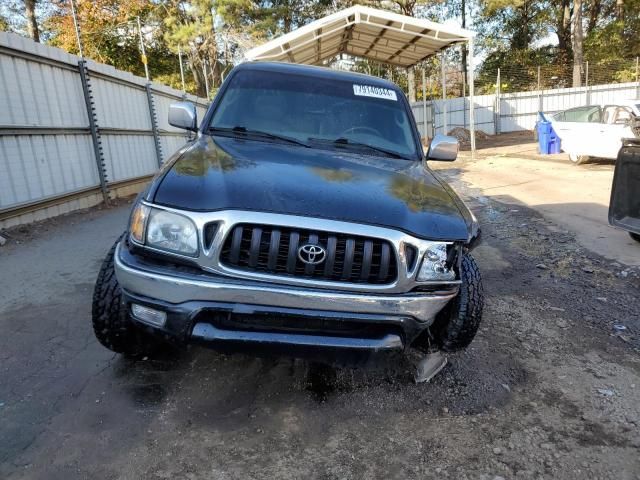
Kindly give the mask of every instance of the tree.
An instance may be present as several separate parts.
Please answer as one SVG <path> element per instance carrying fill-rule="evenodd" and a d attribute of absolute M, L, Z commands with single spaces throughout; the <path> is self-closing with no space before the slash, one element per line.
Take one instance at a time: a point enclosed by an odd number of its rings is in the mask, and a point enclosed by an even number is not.
<path fill-rule="evenodd" d="M 0 13 L 0 31 L 9 31 L 11 30 L 10 25 L 8 21 L 5 16 Z"/>
<path fill-rule="evenodd" d="M 590 0 L 588 7 L 588 16 L 587 31 L 587 35 L 594 30 L 597 24 L 600 15 L 602 0 Z"/>
<path fill-rule="evenodd" d="M 525 50 L 530 49 L 533 43 L 548 34 L 548 3 L 544 0 L 481 0 L 479 17 L 475 24 L 480 31 L 482 36 L 492 38 L 508 48 L 518 50 Z"/>
<path fill-rule="evenodd" d="M 569 59 L 572 55 L 571 50 L 571 27 L 572 5 L 572 0 L 561 0 L 558 6 L 554 12 L 556 16 L 555 26 L 558 39 L 558 60 L 560 64 L 569 64 Z"/>
<path fill-rule="evenodd" d="M 593 29 L 587 30 L 584 40 L 584 52 L 585 60 L 602 65 L 607 65 L 599 75 L 606 77 L 605 73 L 609 73 L 612 80 L 635 80 L 635 58 L 640 56 L 640 17 L 640 0 L 626 0 L 623 5 L 624 11 L 618 12 L 620 6 L 616 0 L 602 0 L 597 24 Z M 627 64 L 627 73 L 622 72 L 618 72 L 620 63 Z M 619 73 L 623 76 L 619 78 L 614 78 Z"/>
<path fill-rule="evenodd" d="M 144 66 L 142 62 L 137 17 L 141 19 L 143 34 L 151 77 L 169 74 L 178 71 L 178 61 L 175 55 L 168 49 L 163 37 L 157 4 L 152 0 L 75 0 L 76 10 L 83 46 L 83 52 L 85 56 L 144 77 Z M 57 0 L 55 9 L 45 23 L 50 36 L 49 43 L 75 54 L 79 52 L 69 0 Z M 179 77 L 176 82 L 169 82 L 179 86 Z"/>
<path fill-rule="evenodd" d="M 295 29 L 321 17 L 332 9 L 333 4 L 332 0 L 273 0 L 269 1 L 259 0 L 215 0 L 214 5 L 217 14 L 227 23 L 237 28 L 245 28 L 257 39 L 270 39 L 280 34 L 287 33 Z"/>
<path fill-rule="evenodd" d="M 572 45 L 573 53 L 573 87 L 580 87 L 583 70 L 584 59 L 583 54 L 583 36 L 582 13 L 583 0 L 573 0 Z"/>
<path fill-rule="evenodd" d="M 36 17 L 36 0 L 24 0 L 25 14 L 27 21 L 27 30 L 30 37 L 36 42 L 40 42 L 40 37 L 38 23 Z"/>
<path fill-rule="evenodd" d="M 160 3 L 163 13 L 164 38 L 170 48 L 176 53 L 180 48 L 184 53 L 199 95 L 204 95 L 210 78 L 210 86 L 214 88 L 220 85 L 220 72 L 222 67 L 219 61 L 219 48 L 211 2 L 207 0 L 192 0 L 188 3 L 181 0 L 165 0 Z"/>
<path fill-rule="evenodd" d="M 38 43 L 41 39 L 41 29 L 40 24 L 42 17 L 46 15 L 49 9 L 49 5 L 39 0 L 2 0 L 0 3 L 0 30 L 13 31 L 13 32 L 25 35 Z"/>
<path fill-rule="evenodd" d="M 549 47 L 534 47 L 534 45 L 548 35 L 552 20 L 552 10 L 547 0 L 480 0 L 478 16 L 474 22 L 474 26 L 478 34 L 478 47 L 489 52 L 480 68 L 480 86 L 486 82 L 489 91 L 493 92 L 496 79 L 497 69 L 501 68 L 501 80 L 503 92 L 535 87 L 537 80 L 537 66 L 553 60 Z"/>

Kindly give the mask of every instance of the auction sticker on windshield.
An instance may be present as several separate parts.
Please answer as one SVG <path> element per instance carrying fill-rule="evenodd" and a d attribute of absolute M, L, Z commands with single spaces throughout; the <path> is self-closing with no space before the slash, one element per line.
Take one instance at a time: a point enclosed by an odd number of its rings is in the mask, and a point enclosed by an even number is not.
<path fill-rule="evenodd" d="M 353 84 L 354 95 L 358 96 L 362 96 L 385 99 L 397 101 L 397 96 L 394 90 L 385 88 L 367 85 L 363 85 Z"/>

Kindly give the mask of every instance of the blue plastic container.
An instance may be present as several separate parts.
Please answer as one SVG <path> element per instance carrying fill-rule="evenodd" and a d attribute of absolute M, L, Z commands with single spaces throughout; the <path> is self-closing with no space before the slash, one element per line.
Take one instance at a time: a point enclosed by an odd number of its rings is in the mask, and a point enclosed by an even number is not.
<path fill-rule="evenodd" d="M 539 130 L 538 133 L 539 152 L 542 154 L 549 154 L 549 149 L 551 133 L 543 132 Z"/>
<path fill-rule="evenodd" d="M 545 133 L 551 133 L 552 129 L 551 122 L 544 120 L 538 122 L 538 133 L 539 135 Z"/>
<path fill-rule="evenodd" d="M 540 154 L 546 155 L 550 153 L 550 144 L 551 146 L 550 138 L 550 134 L 546 133 L 544 134 L 540 134 L 539 132 L 538 142 L 539 140 L 539 150 Z"/>
<path fill-rule="evenodd" d="M 548 121 L 542 112 L 538 112 L 540 118 L 537 124 L 538 137 L 539 149 L 541 155 L 561 153 L 561 141 L 553 129 L 552 123 Z"/>

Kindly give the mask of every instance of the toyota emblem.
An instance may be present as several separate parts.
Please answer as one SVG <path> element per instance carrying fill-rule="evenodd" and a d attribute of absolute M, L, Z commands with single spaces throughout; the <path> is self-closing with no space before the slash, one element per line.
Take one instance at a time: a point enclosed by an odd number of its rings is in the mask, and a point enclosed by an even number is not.
<path fill-rule="evenodd" d="M 298 249 L 298 257 L 303 263 L 312 265 L 316 265 L 321 263 L 325 260 L 326 256 L 326 250 L 322 247 L 318 245 L 312 244 L 305 244 Z"/>

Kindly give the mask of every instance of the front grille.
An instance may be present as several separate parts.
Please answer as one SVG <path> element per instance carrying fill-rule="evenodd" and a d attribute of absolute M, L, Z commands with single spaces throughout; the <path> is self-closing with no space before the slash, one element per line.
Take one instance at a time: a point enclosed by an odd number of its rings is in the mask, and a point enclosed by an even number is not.
<path fill-rule="evenodd" d="M 389 284 L 397 279 L 397 264 L 394 250 L 389 242 L 379 239 L 345 234 L 278 226 L 247 224 L 238 224 L 231 230 L 226 239 L 220 257 L 220 262 L 232 268 L 278 275 L 353 283 L 376 284 Z M 303 263 L 298 256 L 299 247 L 307 244 L 318 245 L 325 249 L 326 257 L 322 263 L 315 265 Z"/>

